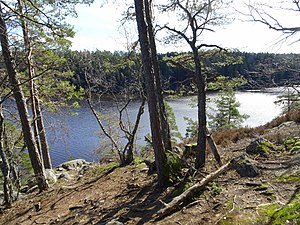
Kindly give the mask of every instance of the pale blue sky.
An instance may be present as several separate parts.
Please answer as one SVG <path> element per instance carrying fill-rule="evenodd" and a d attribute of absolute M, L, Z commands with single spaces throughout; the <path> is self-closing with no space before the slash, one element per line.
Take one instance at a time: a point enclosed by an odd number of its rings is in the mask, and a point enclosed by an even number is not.
<path fill-rule="evenodd" d="M 73 49 L 78 50 L 95 50 L 95 49 L 112 51 L 119 50 L 126 50 L 127 40 L 132 41 L 137 41 L 137 36 L 136 25 L 133 23 L 124 28 L 120 25 L 121 13 L 123 9 L 124 5 L 120 4 L 116 5 L 111 4 L 107 4 L 102 7 L 97 0 L 90 7 L 86 6 L 77 6 L 78 18 L 73 18 L 68 21 L 74 26 L 76 33 L 75 37 L 73 40 Z M 204 37 L 204 42 L 208 44 L 217 44 L 223 47 L 232 48 L 236 48 L 241 51 L 254 52 L 296 53 L 300 53 L 300 42 L 290 45 L 288 41 L 280 44 L 274 44 L 282 37 L 281 33 L 269 29 L 262 24 L 250 22 L 243 22 L 238 19 L 235 19 L 232 24 L 216 28 L 214 32 L 208 32 Z M 158 52 L 179 51 L 190 50 L 183 44 L 169 46 L 163 45 L 158 43 Z M 299 22 L 294 15 L 286 14 L 285 16 L 279 15 L 282 18 L 284 18 L 286 23 L 291 25 L 293 21 Z"/>

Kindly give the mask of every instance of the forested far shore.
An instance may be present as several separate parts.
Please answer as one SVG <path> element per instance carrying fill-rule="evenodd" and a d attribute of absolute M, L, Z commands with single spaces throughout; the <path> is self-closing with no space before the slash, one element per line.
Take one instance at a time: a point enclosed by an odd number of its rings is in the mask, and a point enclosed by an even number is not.
<path fill-rule="evenodd" d="M 300 54 L 283 54 L 261 53 L 251 53 L 234 51 L 232 52 L 224 52 L 216 50 L 203 51 L 202 69 L 207 78 L 207 82 L 214 81 L 215 77 L 221 75 L 229 78 L 244 77 L 248 82 L 239 88 L 243 89 L 258 89 L 268 87 L 281 86 L 289 84 L 300 84 Z M 91 84 L 93 92 L 100 93 L 121 93 L 126 89 L 132 91 L 139 88 L 139 78 L 141 70 L 141 64 L 139 54 L 118 51 L 114 52 L 95 50 L 97 51 L 85 51 L 68 51 L 62 54 L 66 59 L 71 70 L 74 74 L 71 80 L 72 84 L 85 88 L 88 86 L 87 81 Z M 193 84 L 194 80 L 194 73 L 190 62 L 192 59 L 191 53 L 185 53 L 172 52 L 158 55 L 159 63 L 164 91 L 172 91 L 183 94 L 193 93 L 196 90 Z"/>

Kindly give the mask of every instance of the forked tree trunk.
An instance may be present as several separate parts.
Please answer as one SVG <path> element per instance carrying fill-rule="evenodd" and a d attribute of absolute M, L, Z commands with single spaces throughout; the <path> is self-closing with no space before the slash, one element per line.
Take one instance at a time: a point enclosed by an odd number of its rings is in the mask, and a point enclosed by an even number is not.
<path fill-rule="evenodd" d="M 158 99 L 156 94 L 158 90 L 157 90 L 153 73 L 153 67 L 151 57 L 148 32 L 147 25 L 145 18 L 144 6 L 143 1 L 139 0 L 135 0 L 135 6 L 136 18 L 139 36 L 139 42 L 140 42 L 142 58 L 144 75 L 146 87 L 149 113 L 152 139 L 158 176 L 158 186 L 165 186 L 168 181 L 168 175 L 165 173 L 164 168 L 166 161 L 166 156 L 165 152 L 164 145 L 161 134 L 162 134 L 159 108 Z"/>
<path fill-rule="evenodd" d="M 9 44 L 7 30 L 3 15 L 1 3 L 0 4 L 0 36 L 1 42 L 2 52 L 10 83 L 11 88 L 15 99 L 22 126 L 22 130 L 24 135 L 24 141 L 27 147 L 31 162 L 34 172 L 37 183 L 40 191 L 44 191 L 48 188 L 48 184 L 46 179 L 42 162 L 32 133 L 30 124 L 29 120 L 29 116 L 23 92 L 19 82 L 13 59 L 9 48 Z"/>
<path fill-rule="evenodd" d="M 40 102 L 37 95 L 38 95 L 36 86 L 34 82 L 35 71 L 34 71 L 32 55 L 32 47 L 30 39 L 29 34 L 28 26 L 25 19 L 23 15 L 23 11 L 22 0 L 18 0 L 19 10 L 19 16 L 21 24 L 23 35 L 24 42 L 27 55 L 27 65 L 29 81 L 29 87 L 30 93 L 31 105 L 33 116 L 33 121 L 34 135 L 36 140 L 37 146 L 41 155 L 42 161 L 45 169 L 51 169 L 52 167 L 48 146 L 43 122 L 43 118 L 41 109 Z"/>

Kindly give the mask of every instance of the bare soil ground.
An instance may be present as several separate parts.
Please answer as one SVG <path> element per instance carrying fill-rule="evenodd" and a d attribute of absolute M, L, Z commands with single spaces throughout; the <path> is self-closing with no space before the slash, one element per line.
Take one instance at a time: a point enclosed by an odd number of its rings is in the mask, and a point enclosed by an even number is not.
<path fill-rule="evenodd" d="M 95 165 L 86 171 L 83 177 L 74 176 L 73 180 L 67 182 L 61 181 L 53 185 L 47 192 L 41 193 L 36 192 L 29 194 L 24 198 L 14 203 L 12 207 L 7 209 L 1 209 L 0 216 L 0 224 L 12 225 L 47 224 L 57 225 L 62 224 L 145 224 L 213 224 L 266 224 L 269 218 L 265 216 L 262 209 L 274 203 L 286 205 L 300 192 L 300 184 L 292 181 L 286 182 L 280 178 L 287 176 L 300 176 L 300 152 L 292 154 L 280 151 L 271 153 L 267 157 L 251 156 L 260 171 L 260 175 L 254 178 L 242 178 L 232 169 L 217 179 L 187 205 L 173 214 L 158 221 L 154 220 L 157 211 L 164 207 L 164 203 L 170 202 L 174 196 L 174 188 L 160 190 L 156 188 L 155 175 L 147 176 L 147 168 L 144 163 L 121 168 L 115 168 L 104 170 L 99 169 L 99 165 Z M 300 124 L 292 123 L 268 131 L 264 136 L 269 139 L 276 138 L 285 138 L 300 137 Z M 222 159 L 225 163 L 232 158 L 245 152 L 245 147 L 250 143 L 251 139 L 245 139 L 221 150 Z M 217 163 L 209 157 L 206 174 L 217 169 Z M 286 224 L 297 224 L 294 220 Z"/>

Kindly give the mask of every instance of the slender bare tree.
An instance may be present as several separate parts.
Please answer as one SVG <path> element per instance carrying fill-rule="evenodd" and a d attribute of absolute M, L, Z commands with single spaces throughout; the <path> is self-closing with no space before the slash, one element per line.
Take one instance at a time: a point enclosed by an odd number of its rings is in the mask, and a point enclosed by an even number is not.
<path fill-rule="evenodd" d="M 170 0 L 168 4 L 159 6 L 163 12 L 172 12 L 180 15 L 183 26 L 174 27 L 167 23 L 161 26 L 162 29 L 166 29 L 170 34 L 168 41 L 175 42 L 183 39 L 188 45 L 192 51 L 194 68 L 195 80 L 198 98 L 197 102 L 198 108 L 198 131 L 197 138 L 196 157 L 195 166 L 197 169 L 205 167 L 206 155 L 206 128 L 207 124 L 206 113 L 206 77 L 201 64 L 201 55 L 199 50 L 204 47 L 219 47 L 215 45 L 208 45 L 200 42 L 200 38 L 205 31 L 214 31 L 211 27 L 225 22 L 225 15 L 218 12 L 221 8 L 227 4 L 226 1 L 216 0 L 203 0 L 199 1 L 193 0 Z"/>

